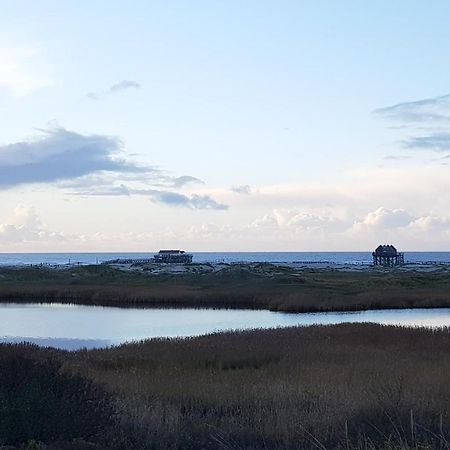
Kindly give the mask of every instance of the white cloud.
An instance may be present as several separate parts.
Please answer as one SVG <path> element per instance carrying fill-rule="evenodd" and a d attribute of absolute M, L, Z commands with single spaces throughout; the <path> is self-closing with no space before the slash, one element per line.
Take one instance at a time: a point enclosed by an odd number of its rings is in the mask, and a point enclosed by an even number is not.
<path fill-rule="evenodd" d="M 332 214 L 320 214 L 308 212 L 301 212 L 293 210 L 274 210 L 273 212 L 255 220 L 248 227 L 252 229 L 265 230 L 276 229 L 283 230 L 288 233 L 319 232 L 344 230 L 349 224 L 349 222 Z"/>
<path fill-rule="evenodd" d="M 254 228 L 256 230 L 270 230 L 277 229 L 280 225 L 278 219 L 274 213 L 270 214 L 266 214 L 260 218 L 255 219 L 249 226 L 250 228 Z"/>
<path fill-rule="evenodd" d="M 35 242 L 37 241 L 42 242 L 58 242 L 64 240 L 65 238 L 64 234 L 49 231 L 41 221 L 33 207 L 29 207 L 19 204 L 14 210 L 12 216 L 4 223 L 0 224 L 0 241 L 4 244 L 13 244 Z"/>
<path fill-rule="evenodd" d="M 0 93 L 4 90 L 20 96 L 26 95 L 35 90 L 52 84 L 51 75 L 51 68 L 49 64 L 44 61 L 42 50 L 38 47 L 27 46 L 29 47 L 0 47 Z"/>
<path fill-rule="evenodd" d="M 393 210 L 381 207 L 373 211 L 368 213 L 366 217 L 361 221 L 357 222 L 352 226 L 356 230 L 377 230 L 401 228 L 410 225 L 416 218 L 403 209 L 393 209 Z"/>
<path fill-rule="evenodd" d="M 439 166 L 362 169 L 348 173 L 326 183 L 304 183 L 254 187 L 249 195 L 237 195 L 228 188 L 212 189 L 204 185 L 195 188 L 195 192 L 187 191 L 160 199 L 155 206 L 148 199 L 160 191 L 149 188 L 134 196 L 126 186 L 122 187 L 123 194 L 114 193 L 114 198 L 92 195 L 86 204 L 90 206 L 92 224 L 88 226 L 74 227 L 83 213 L 84 199 L 76 196 L 70 197 L 75 209 L 71 217 L 70 209 L 66 209 L 67 226 L 62 218 L 53 216 L 53 212 L 44 206 L 49 216 L 45 218 L 47 223 L 55 223 L 57 228 L 65 231 L 65 240 L 59 244 L 55 239 L 46 249 L 63 251 L 68 248 L 80 250 L 136 250 L 155 249 L 165 246 L 178 246 L 192 250 L 217 251 L 236 250 L 259 251 L 369 250 L 381 243 L 391 243 L 404 250 L 446 250 L 450 248 L 450 219 L 448 207 L 450 203 L 450 180 L 448 168 Z M 101 224 L 103 212 L 112 220 L 100 234 L 93 233 L 96 216 Z M 182 217 L 173 209 L 158 210 L 163 202 L 187 207 Z M 230 209 L 222 214 L 214 213 L 208 199 L 214 199 L 218 205 L 230 205 Z M 17 220 L 4 221 L 3 235 L 14 236 L 15 231 L 5 225 L 21 227 Z M 40 239 L 49 239 L 49 231 L 42 226 L 37 229 L 45 232 Z M 189 208 L 203 209 L 191 214 Z M 116 227 L 114 217 L 122 217 Z M 38 203 L 40 193 L 35 193 L 35 198 Z"/>
<path fill-rule="evenodd" d="M 407 226 L 412 231 L 422 232 L 431 235 L 439 235 L 440 233 L 449 234 L 450 232 L 450 216 L 446 217 L 427 216 L 423 216 L 417 218 Z"/>
<path fill-rule="evenodd" d="M 392 243 L 402 250 L 446 249 L 450 244 L 450 216 L 415 215 L 405 210 L 393 210 L 383 207 L 367 212 L 355 220 L 345 219 L 330 212 L 319 215 L 289 210 L 276 210 L 266 214 L 248 223 L 237 224 L 208 222 L 192 225 L 173 223 L 164 228 L 154 229 L 149 227 L 148 231 L 140 232 L 131 227 L 129 232 L 115 233 L 114 230 L 91 232 L 87 230 L 71 233 L 56 231 L 43 222 L 33 207 L 18 205 L 11 216 L 0 225 L 0 242 L 5 250 L 15 251 L 140 251 L 168 246 L 175 246 L 200 251 L 250 251 L 303 251 L 370 250 L 380 243 Z"/>
<path fill-rule="evenodd" d="M 68 233 L 52 230 L 41 220 L 40 216 L 34 207 L 18 204 L 10 215 L 0 226 L 0 242 L 3 248 L 12 251 L 34 251 L 38 252 L 65 251 L 121 251 L 120 245 L 139 251 L 152 242 L 157 242 L 163 239 L 168 242 L 178 237 L 173 232 L 167 231 L 160 233 L 136 233 L 132 231 L 126 233 L 110 235 L 101 232 L 83 233 Z"/>
<path fill-rule="evenodd" d="M 392 243 L 404 250 L 446 250 L 450 244 L 450 217 L 415 216 L 405 210 L 391 210 L 381 207 L 353 221 L 342 219 L 331 214 L 322 216 L 300 213 L 292 215 L 290 211 L 274 211 L 259 218 L 246 225 L 239 226 L 219 225 L 213 223 L 203 224 L 190 229 L 187 237 L 201 245 L 206 244 L 207 248 L 214 246 L 221 249 L 233 244 L 233 249 L 271 251 L 317 251 L 370 250 L 381 243 Z"/>

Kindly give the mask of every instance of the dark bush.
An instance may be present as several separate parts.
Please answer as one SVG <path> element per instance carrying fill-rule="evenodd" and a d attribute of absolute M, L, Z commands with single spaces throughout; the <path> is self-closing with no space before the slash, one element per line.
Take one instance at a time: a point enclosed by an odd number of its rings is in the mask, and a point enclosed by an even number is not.
<path fill-rule="evenodd" d="M 16 445 L 33 440 L 40 442 L 51 442 L 62 440 L 84 439 L 89 440 L 98 438 L 112 425 L 113 409 L 107 395 L 93 384 L 79 376 L 70 376 L 60 373 L 60 364 L 50 359 L 39 359 L 32 357 L 19 346 L 2 346 L 0 353 L 0 444 Z"/>

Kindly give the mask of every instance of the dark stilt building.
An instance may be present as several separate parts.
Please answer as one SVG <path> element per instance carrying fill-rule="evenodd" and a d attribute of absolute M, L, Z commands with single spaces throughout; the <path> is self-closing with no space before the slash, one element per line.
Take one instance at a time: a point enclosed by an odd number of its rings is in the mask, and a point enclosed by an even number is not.
<path fill-rule="evenodd" d="M 188 254 L 181 250 L 160 250 L 158 254 L 154 255 L 154 262 L 161 263 L 191 263 L 193 258 L 193 254 Z"/>
<path fill-rule="evenodd" d="M 372 254 L 373 258 L 373 264 L 377 266 L 391 267 L 400 265 L 404 263 L 404 254 L 398 252 L 396 248 L 392 245 L 379 245 Z"/>

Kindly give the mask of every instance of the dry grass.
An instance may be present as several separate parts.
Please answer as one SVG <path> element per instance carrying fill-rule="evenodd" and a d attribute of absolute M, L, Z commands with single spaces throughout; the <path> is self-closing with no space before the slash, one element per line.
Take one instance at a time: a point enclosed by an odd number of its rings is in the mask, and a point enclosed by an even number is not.
<path fill-rule="evenodd" d="M 91 447 L 66 443 L 60 448 L 201 449 L 289 450 L 294 449 L 448 449 L 450 434 L 450 330 L 405 329 L 366 324 L 348 324 L 220 334 L 188 339 L 161 339 L 109 349 L 71 353 L 16 346 L 0 346 L 0 357 L 7 351 L 35 361 L 52 361 L 52 368 L 57 364 L 59 376 L 92 381 L 114 401 L 117 412 L 114 429 L 109 435 L 91 439 Z M 79 436 L 86 439 L 82 429 Z"/>
<path fill-rule="evenodd" d="M 450 334 L 448 330 L 437 332 L 362 324 L 221 334 L 183 340 L 159 340 L 107 350 L 84 352 L 77 355 L 75 372 L 94 380 L 120 399 L 124 423 L 142 436 L 136 445 L 146 448 L 280 449 L 317 448 L 448 448 L 447 438 L 450 434 L 450 391 L 447 386 L 450 369 Z M 74 371 L 69 362 L 65 370 Z"/>

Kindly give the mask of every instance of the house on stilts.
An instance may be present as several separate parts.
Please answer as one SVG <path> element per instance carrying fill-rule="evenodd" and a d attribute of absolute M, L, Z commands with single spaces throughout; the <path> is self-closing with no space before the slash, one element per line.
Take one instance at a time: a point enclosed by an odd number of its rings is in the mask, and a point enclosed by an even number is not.
<path fill-rule="evenodd" d="M 404 254 L 399 252 L 393 245 L 379 245 L 372 254 L 373 258 L 373 264 L 376 266 L 392 267 L 402 265 L 404 262 Z"/>

